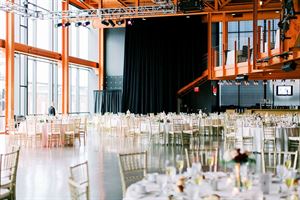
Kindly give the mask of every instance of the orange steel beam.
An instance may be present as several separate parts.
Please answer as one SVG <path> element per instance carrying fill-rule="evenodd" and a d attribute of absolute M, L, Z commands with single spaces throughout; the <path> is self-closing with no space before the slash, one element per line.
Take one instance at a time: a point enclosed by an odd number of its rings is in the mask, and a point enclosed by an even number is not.
<path fill-rule="evenodd" d="M 205 70 L 200 77 L 199 77 L 192 82 L 187 85 L 183 87 L 179 90 L 178 89 L 177 95 L 181 95 L 189 90 L 198 84 L 203 80 L 207 80 L 208 74 L 208 70 Z"/>
<path fill-rule="evenodd" d="M 220 9 L 224 8 L 225 6 L 231 2 L 231 0 L 226 0 L 222 5 L 221 3 Z"/>
<path fill-rule="evenodd" d="M 14 50 L 19 53 L 30 56 L 42 58 L 57 61 L 61 61 L 62 59 L 62 55 L 59 53 L 47 50 L 34 47 L 19 43 L 14 43 Z M 69 63 L 76 64 L 74 65 L 79 65 L 84 67 L 97 68 L 99 67 L 97 62 L 95 62 L 79 58 L 75 57 L 69 56 Z M 4 48 L 5 50 L 5 40 L 1 39 L 0 40 L 0 48 Z"/>
<path fill-rule="evenodd" d="M 8 12 L 6 12 L 6 38 L 5 53 L 6 63 L 5 94 L 5 121 L 6 127 L 8 126 L 10 121 L 14 119 L 14 13 Z M 11 0 L 11 3 L 15 1 Z"/>
<path fill-rule="evenodd" d="M 256 50 L 258 50 L 257 46 L 258 40 L 258 28 L 257 24 L 258 26 L 258 20 L 257 22 L 258 18 L 257 16 L 258 14 L 258 0 L 254 0 L 253 3 L 253 69 L 256 69 L 256 62 L 258 51 Z"/>
<path fill-rule="evenodd" d="M 94 8 L 88 4 L 84 3 L 80 2 L 82 1 L 76 0 L 69 0 L 69 3 L 74 6 L 80 9 L 89 9 Z"/>
<path fill-rule="evenodd" d="M 212 61 L 212 26 L 211 19 L 211 15 L 210 12 L 207 16 L 208 26 L 208 32 L 207 36 L 208 46 L 208 59 L 207 57 L 208 63 L 208 67 L 207 65 L 208 73 L 208 78 L 211 79 L 212 77 L 212 72 L 213 68 Z"/>
<path fill-rule="evenodd" d="M 244 14 L 240 17 L 235 17 L 233 14 L 236 12 L 213 12 L 212 15 L 212 22 L 219 22 L 224 20 L 227 21 L 242 21 L 253 20 L 253 16 L 252 12 L 248 12 L 240 12 Z M 278 19 L 280 18 L 280 14 L 275 12 L 275 10 L 270 10 L 272 11 L 264 11 L 258 12 L 257 17 L 257 19 L 261 20 L 264 19 Z M 225 19 L 223 18 L 225 17 Z M 225 16 L 224 15 L 225 13 Z"/>
<path fill-rule="evenodd" d="M 62 27 L 62 113 L 64 114 L 68 114 L 69 112 L 69 32 L 68 27 Z M 69 0 L 65 0 L 67 1 L 62 1 L 62 9 L 63 11 L 67 11 L 69 8 Z"/>
<path fill-rule="evenodd" d="M 103 90 L 104 78 L 104 28 L 100 28 L 99 31 L 98 40 L 99 38 L 98 45 L 99 60 L 98 77 L 98 88 L 99 90 Z M 101 0 L 99 0 L 99 5 L 98 3 L 99 8 L 102 8 L 103 6 L 103 1 Z"/>

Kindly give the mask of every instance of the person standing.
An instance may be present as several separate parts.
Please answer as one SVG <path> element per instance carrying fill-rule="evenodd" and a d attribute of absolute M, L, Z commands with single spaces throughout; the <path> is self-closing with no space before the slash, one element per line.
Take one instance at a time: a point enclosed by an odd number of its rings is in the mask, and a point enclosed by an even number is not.
<path fill-rule="evenodd" d="M 48 109 L 48 115 L 51 116 L 55 116 L 56 114 L 56 112 L 53 101 Z"/>

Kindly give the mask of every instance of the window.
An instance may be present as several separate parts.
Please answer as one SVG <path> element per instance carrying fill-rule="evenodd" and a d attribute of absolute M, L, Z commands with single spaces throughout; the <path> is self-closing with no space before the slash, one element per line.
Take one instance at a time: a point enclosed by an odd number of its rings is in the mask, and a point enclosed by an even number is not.
<path fill-rule="evenodd" d="M 70 112 L 75 112 L 79 111 L 77 109 L 77 83 L 80 81 L 77 81 L 77 74 L 78 68 L 70 67 L 70 85 L 71 83 L 70 90 Z"/>
<path fill-rule="evenodd" d="M 6 35 L 6 16 L 5 12 L 1 11 L 0 12 L 0 31 L 1 29 L 0 34 L 0 39 L 5 39 Z"/>
<path fill-rule="evenodd" d="M 79 69 L 79 79 L 80 77 L 79 86 L 79 98 L 80 106 L 79 111 L 82 112 L 88 112 L 89 110 L 89 106 L 88 108 L 89 102 L 88 103 L 89 90 L 88 86 L 89 76 L 89 71 L 86 69 Z"/>
<path fill-rule="evenodd" d="M 50 64 L 46 62 L 42 62 L 38 61 L 37 64 L 37 69 L 36 76 L 37 74 L 36 91 L 36 113 L 39 114 L 47 114 L 47 110 L 51 102 L 49 102 L 49 95 L 50 97 L 49 90 L 49 81 L 50 83 L 49 76 L 49 70 Z"/>
<path fill-rule="evenodd" d="M 70 112 L 72 113 L 85 112 L 89 112 L 89 106 L 88 108 L 89 102 L 89 76 L 90 70 L 88 69 L 75 66 L 71 65 L 73 66 L 70 66 Z"/>
<path fill-rule="evenodd" d="M 6 131 L 5 130 L 5 117 L 4 119 L 5 113 L 5 57 L 3 52 L 1 50 L 0 52 L 0 132 Z"/>

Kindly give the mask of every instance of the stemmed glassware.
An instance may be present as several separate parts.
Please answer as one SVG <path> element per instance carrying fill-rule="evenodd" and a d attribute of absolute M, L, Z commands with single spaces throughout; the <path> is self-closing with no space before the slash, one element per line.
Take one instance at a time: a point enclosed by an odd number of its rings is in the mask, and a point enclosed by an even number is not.
<path fill-rule="evenodd" d="M 184 168 L 184 163 L 183 156 L 181 155 L 177 155 L 176 158 L 176 167 L 180 175 L 182 174 L 183 166 Z"/>

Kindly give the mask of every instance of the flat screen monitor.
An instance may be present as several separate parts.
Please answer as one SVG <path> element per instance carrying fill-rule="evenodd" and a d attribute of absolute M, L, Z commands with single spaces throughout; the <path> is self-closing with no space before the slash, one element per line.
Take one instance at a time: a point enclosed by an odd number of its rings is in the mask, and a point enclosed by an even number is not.
<path fill-rule="evenodd" d="M 289 85 L 278 85 L 277 88 L 277 96 L 292 96 L 293 94 L 293 86 Z"/>

